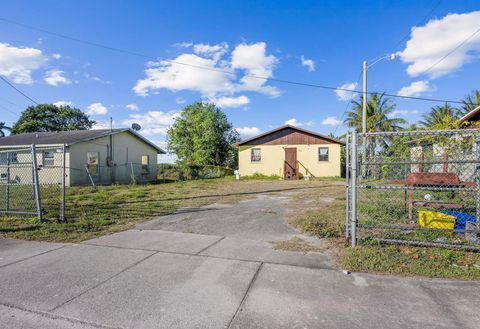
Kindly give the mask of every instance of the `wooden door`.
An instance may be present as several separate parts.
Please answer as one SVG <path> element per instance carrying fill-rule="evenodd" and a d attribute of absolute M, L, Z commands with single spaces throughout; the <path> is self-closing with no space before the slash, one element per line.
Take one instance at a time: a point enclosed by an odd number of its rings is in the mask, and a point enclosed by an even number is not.
<path fill-rule="evenodd" d="M 284 179 L 293 180 L 298 179 L 297 160 L 297 149 L 295 148 L 285 148 L 285 152 L 284 171 Z"/>

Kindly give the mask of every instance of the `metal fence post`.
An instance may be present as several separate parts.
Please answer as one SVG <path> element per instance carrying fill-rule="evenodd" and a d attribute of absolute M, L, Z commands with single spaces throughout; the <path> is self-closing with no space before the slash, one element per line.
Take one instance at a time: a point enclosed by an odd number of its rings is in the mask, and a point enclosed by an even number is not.
<path fill-rule="evenodd" d="M 40 221 L 42 220 L 41 198 L 40 189 L 39 179 L 38 174 L 38 170 L 36 154 L 36 148 L 35 144 L 32 144 L 31 148 L 32 158 L 32 170 L 34 187 L 36 204 L 37 210 L 37 216 Z"/>
<path fill-rule="evenodd" d="M 10 156 L 11 158 L 10 152 L 7 152 L 7 168 L 6 187 L 6 211 L 7 213 L 10 209 Z"/>
<path fill-rule="evenodd" d="M 356 203 L 357 199 L 357 143 L 357 132 L 353 130 L 351 144 L 352 148 L 351 161 L 351 181 L 350 179 L 351 186 L 350 190 L 351 190 L 351 241 L 352 246 L 356 246 L 357 242 L 357 207 Z"/>
<path fill-rule="evenodd" d="M 349 147 L 350 149 L 349 140 L 349 134 L 347 131 L 346 137 L 345 156 L 346 160 L 345 167 L 345 177 L 346 185 L 345 183 L 346 189 L 346 216 L 345 237 L 348 241 L 348 239 L 350 235 L 349 218 L 350 214 L 349 195 L 350 194 L 349 187 L 350 182 L 349 181 Z"/>
<path fill-rule="evenodd" d="M 476 189 L 476 206 L 477 230 L 480 230 L 480 163 L 477 162 L 476 167 L 475 173 Z M 480 161 L 480 134 L 477 133 L 476 138 L 476 146 L 475 144 L 476 150 L 475 151 L 477 161 Z"/>
<path fill-rule="evenodd" d="M 61 202 L 60 217 L 60 221 L 65 221 L 66 217 L 65 218 L 66 200 L 66 145 L 64 144 L 62 148 L 62 167 L 61 194 Z"/>

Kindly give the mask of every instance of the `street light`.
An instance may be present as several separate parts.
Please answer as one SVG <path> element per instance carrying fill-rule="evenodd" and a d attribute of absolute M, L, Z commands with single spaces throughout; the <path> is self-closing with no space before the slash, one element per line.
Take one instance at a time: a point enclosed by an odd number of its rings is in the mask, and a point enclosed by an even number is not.
<path fill-rule="evenodd" d="M 396 58 L 396 54 L 392 53 L 393 54 L 386 55 L 376 59 L 373 59 L 371 64 L 368 64 L 366 60 L 363 63 L 363 92 L 362 113 L 362 133 L 366 133 L 367 125 L 367 110 L 366 112 L 367 104 L 367 71 L 369 67 L 371 67 L 380 61 L 386 59 L 390 60 L 394 60 Z"/>

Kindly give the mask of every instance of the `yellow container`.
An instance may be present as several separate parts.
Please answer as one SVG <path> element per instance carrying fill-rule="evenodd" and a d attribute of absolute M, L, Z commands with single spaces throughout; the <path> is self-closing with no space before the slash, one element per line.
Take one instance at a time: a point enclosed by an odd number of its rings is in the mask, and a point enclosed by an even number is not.
<path fill-rule="evenodd" d="M 456 217 L 439 212 L 423 210 L 418 210 L 418 221 L 420 226 L 423 227 L 431 228 L 444 229 L 453 230 L 455 225 Z"/>

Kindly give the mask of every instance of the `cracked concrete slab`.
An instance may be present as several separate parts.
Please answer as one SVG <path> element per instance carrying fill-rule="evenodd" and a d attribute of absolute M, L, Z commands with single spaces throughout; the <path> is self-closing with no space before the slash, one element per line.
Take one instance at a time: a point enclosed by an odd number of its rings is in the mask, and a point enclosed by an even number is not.
<path fill-rule="evenodd" d="M 37 313 L 1 305 L 0 306 L 0 324 L 2 328 L 23 329 L 37 329 L 41 328 L 50 329 L 95 329 L 106 328 L 106 327 L 93 324 L 81 323 L 83 322 L 69 319 L 54 317 L 44 314 Z"/>
<path fill-rule="evenodd" d="M 71 245 L 64 248 L 40 255 L 15 264 L 0 268 L 0 303 L 38 310 L 46 311 L 58 306 L 127 268 L 154 253 L 148 251 L 130 250 L 82 245 Z"/>
<path fill-rule="evenodd" d="M 0 238 L 0 267 L 26 259 L 49 251 L 60 248 L 65 245 L 63 244 L 20 240 L 4 238 Z"/>
<path fill-rule="evenodd" d="M 461 297 L 467 289 L 470 295 L 480 295 L 480 288 L 477 284 L 446 281 L 415 280 L 360 274 L 346 275 L 339 271 L 311 269 L 281 265 L 265 264 L 236 318 L 230 328 L 374 328 L 382 329 L 419 328 L 478 328 L 479 321 L 477 297 L 470 299 Z M 424 290 L 424 286 L 435 287 L 437 295 L 435 299 Z M 461 308 L 460 313 L 445 312 L 446 307 L 454 312 L 455 307 Z M 459 305 L 452 305 L 456 301 L 464 301 Z"/>
<path fill-rule="evenodd" d="M 199 208 L 189 209 L 181 209 L 177 212 L 171 215 L 159 217 L 150 221 L 136 226 L 137 229 L 160 230 L 234 237 L 255 240 L 269 241 L 276 240 L 284 240 L 299 232 L 286 223 L 286 212 L 285 208 L 288 198 L 283 196 L 273 195 L 259 195 L 254 199 L 245 200 L 234 204 L 215 204 Z"/>
<path fill-rule="evenodd" d="M 85 241 L 83 243 L 93 245 L 108 246 L 137 249 L 142 249 L 167 252 L 171 252 L 195 254 L 213 244 L 223 237 L 210 235 L 189 234 L 165 231 L 153 230 L 130 230 Z"/>
<path fill-rule="evenodd" d="M 272 249 L 272 243 L 264 241 L 246 239 L 230 238 L 227 237 L 218 243 L 202 252 L 201 255 L 243 260 L 258 261 L 283 264 L 319 268 L 332 268 L 333 264 L 329 257 L 323 253 L 315 252 L 310 252 L 306 253 L 289 251 L 277 250 Z"/>
<path fill-rule="evenodd" d="M 260 263 L 245 262 L 186 255 L 158 253 L 107 282 L 57 309 L 54 313 L 98 323 L 126 328 L 225 328 L 235 313 Z"/>

